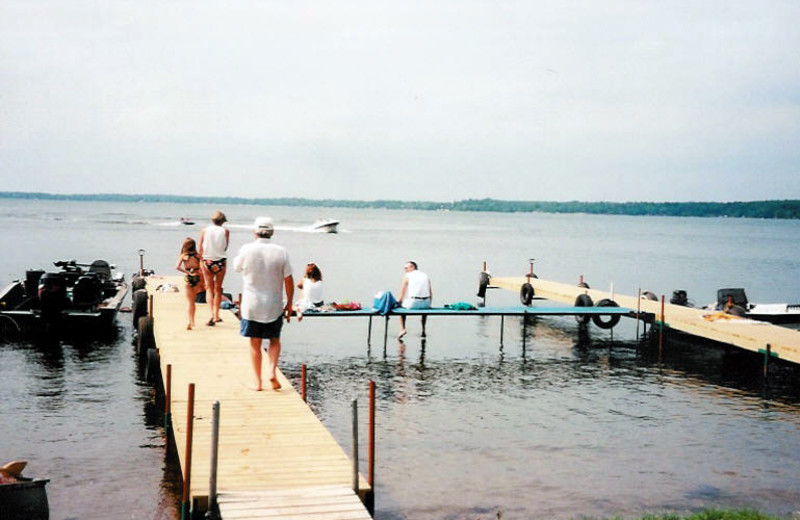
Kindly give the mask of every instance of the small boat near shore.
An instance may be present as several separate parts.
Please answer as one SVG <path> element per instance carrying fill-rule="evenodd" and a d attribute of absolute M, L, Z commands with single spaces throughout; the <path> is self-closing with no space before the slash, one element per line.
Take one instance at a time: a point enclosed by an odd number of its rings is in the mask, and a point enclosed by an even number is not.
<path fill-rule="evenodd" d="M 49 520 L 49 505 L 45 487 L 49 480 L 45 479 L 34 479 L 23 477 L 21 473 L 28 462 L 22 461 L 13 461 L 0 468 L 0 519 Z"/>
<path fill-rule="evenodd" d="M 114 267 L 104 260 L 96 260 L 88 265 L 71 260 L 53 262 L 58 271 L 49 272 L 39 269 L 27 270 L 25 279 L 11 282 L 0 293 L 0 327 L 24 334 L 32 332 L 44 332 L 48 334 L 67 332 L 86 335 L 108 331 L 112 327 L 123 300 L 129 289 L 122 274 L 112 275 Z"/>
<path fill-rule="evenodd" d="M 337 233 L 338 229 L 339 221 L 332 219 L 317 219 L 311 227 L 311 230 L 315 232 L 328 233 Z"/>
<path fill-rule="evenodd" d="M 800 323 L 800 304 L 774 303 L 765 304 L 749 302 L 744 289 L 740 288 L 724 288 L 718 290 L 716 303 L 705 306 L 704 309 L 727 312 L 727 313 L 760 321 L 764 321 L 775 324 L 785 324 Z"/>
<path fill-rule="evenodd" d="M 183 225 L 194 225 L 195 223 L 193 220 L 183 217 L 180 218 L 180 223 Z"/>

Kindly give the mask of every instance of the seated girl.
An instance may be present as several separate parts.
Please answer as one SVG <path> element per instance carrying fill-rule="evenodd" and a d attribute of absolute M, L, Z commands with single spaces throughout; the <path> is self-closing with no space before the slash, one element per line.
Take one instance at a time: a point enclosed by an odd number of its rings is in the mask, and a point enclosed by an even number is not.
<path fill-rule="evenodd" d="M 302 320 L 303 312 L 309 309 L 321 307 L 324 303 L 323 299 L 322 276 L 321 272 L 317 265 L 313 263 L 309 263 L 306 268 L 304 278 L 298 283 L 297 287 L 303 290 L 303 298 L 295 303 L 294 309 L 298 317 L 298 321 Z"/>

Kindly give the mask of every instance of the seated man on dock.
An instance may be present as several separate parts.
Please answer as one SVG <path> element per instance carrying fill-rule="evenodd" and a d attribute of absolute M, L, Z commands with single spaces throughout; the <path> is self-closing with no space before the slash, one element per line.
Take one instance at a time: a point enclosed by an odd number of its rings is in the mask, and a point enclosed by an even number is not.
<path fill-rule="evenodd" d="M 428 275 L 423 272 L 418 270 L 417 264 L 413 261 L 408 261 L 404 266 L 405 273 L 399 295 L 399 299 L 403 308 L 408 309 L 428 309 L 431 307 L 432 295 L 431 283 Z M 402 339 L 407 333 L 406 326 L 406 316 L 402 315 L 400 317 L 401 329 L 397 339 Z M 426 315 L 421 316 L 422 328 L 422 337 L 426 336 Z"/>
<path fill-rule="evenodd" d="M 269 339 L 268 356 L 268 372 L 273 391 L 282 388 L 276 377 L 277 364 L 281 348 L 280 335 L 283 319 L 289 322 L 291 317 L 294 286 L 291 267 L 286 249 L 269 241 L 274 231 L 272 220 L 267 217 L 258 217 L 255 221 L 255 241 L 245 245 L 241 248 L 233 263 L 234 269 L 243 275 L 243 288 L 241 304 L 241 316 L 240 335 L 250 338 L 251 360 L 256 378 L 255 391 L 262 391 L 262 342 L 264 338 Z M 285 290 L 287 298 L 285 305 L 282 297 Z"/>

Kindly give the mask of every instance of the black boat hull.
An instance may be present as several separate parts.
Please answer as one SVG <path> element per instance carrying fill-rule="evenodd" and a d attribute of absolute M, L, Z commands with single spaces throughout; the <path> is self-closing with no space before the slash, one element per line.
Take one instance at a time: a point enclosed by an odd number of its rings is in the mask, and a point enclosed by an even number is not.
<path fill-rule="evenodd" d="M 14 520 L 18 519 L 33 520 L 49 520 L 49 506 L 45 486 L 50 481 L 45 479 L 30 480 L 24 479 L 20 482 L 0 485 L 0 520 Z"/>

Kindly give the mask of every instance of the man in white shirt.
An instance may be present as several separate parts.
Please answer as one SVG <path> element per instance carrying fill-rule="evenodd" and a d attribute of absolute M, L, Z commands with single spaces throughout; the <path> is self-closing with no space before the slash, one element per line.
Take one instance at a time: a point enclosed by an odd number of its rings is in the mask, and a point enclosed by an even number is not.
<path fill-rule="evenodd" d="M 272 387 L 275 391 L 281 388 L 276 376 L 276 370 L 281 348 L 280 335 L 283 318 L 289 323 L 291 315 L 294 286 L 291 266 L 286 248 L 269 241 L 275 231 L 272 221 L 269 217 L 258 217 L 255 221 L 255 241 L 243 246 L 233 261 L 234 269 L 243 274 L 240 335 L 250 338 L 251 360 L 256 378 L 255 390 L 262 391 L 262 339 L 269 339 L 268 356 L 268 371 Z M 284 301 L 283 296 L 284 290 L 288 299 Z"/>
<path fill-rule="evenodd" d="M 408 261 L 404 266 L 405 273 L 399 295 L 399 300 L 403 308 L 408 309 L 428 309 L 431 307 L 432 295 L 431 283 L 428 275 L 419 270 L 416 263 L 412 261 Z M 406 334 L 406 315 L 400 315 L 401 329 L 397 339 L 402 339 Z M 426 337 L 426 321 L 427 315 L 421 316 L 422 322 L 422 337 Z"/>

